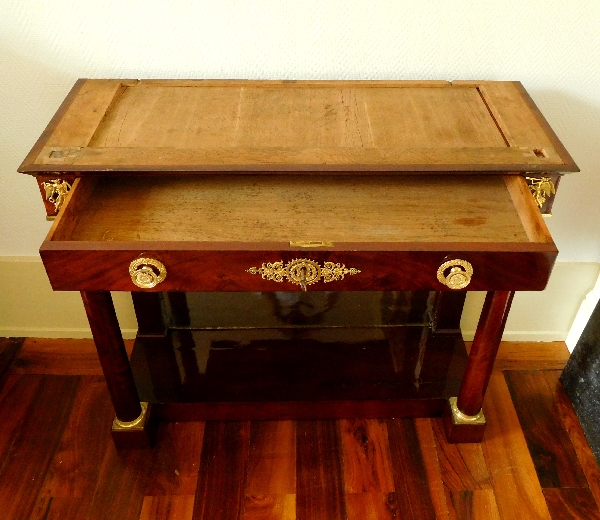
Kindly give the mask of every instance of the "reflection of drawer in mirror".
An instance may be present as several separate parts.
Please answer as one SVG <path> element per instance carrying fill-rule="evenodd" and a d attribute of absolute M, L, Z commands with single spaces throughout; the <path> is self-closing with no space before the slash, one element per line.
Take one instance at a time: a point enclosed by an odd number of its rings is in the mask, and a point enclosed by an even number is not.
<path fill-rule="evenodd" d="M 541 290 L 546 285 L 557 251 L 523 178 L 516 175 L 443 175 L 404 176 L 246 175 L 233 176 L 109 177 L 82 178 L 76 181 L 40 252 L 54 290 L 192 291 L 405 290 Z"/>

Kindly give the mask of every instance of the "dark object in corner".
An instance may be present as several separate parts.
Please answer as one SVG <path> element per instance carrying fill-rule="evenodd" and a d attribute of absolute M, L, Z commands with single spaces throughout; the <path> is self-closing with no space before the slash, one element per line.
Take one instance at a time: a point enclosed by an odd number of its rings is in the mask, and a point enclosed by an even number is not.
<path fill-rule="evenodd" d="M 561 376 L 562 381 L 579 419 L 591 448 L 598 462 L 600 463 L 600 301 L 596 306 Z"/>

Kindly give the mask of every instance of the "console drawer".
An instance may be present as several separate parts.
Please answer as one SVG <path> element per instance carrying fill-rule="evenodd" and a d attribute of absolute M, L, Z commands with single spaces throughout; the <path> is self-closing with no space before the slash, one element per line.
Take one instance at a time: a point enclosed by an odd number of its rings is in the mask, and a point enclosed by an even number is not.
<path fill-rule="evenodd" d="M 106 177 L 77 179 L 40 252 L 54 290 L 181 291 L 278 291 L 313 290 L 543 290 L 558 252 L 523 179 L 516 175 L 455 175 L 447 174 L 418 176 L 296 175 L 196 175 L 161 177 Z"/>

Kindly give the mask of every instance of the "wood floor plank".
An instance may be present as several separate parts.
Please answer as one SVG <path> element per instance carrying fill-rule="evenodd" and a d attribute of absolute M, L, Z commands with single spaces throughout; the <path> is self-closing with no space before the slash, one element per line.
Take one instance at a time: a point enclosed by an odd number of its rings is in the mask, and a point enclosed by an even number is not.
<path fill-rule="evenodd" d="M 428 477 L 414 421 L 413 419 L 390 419 L 386 421 L 387 425 L 391 458 L 393 466 L 394 483 L 398 499 L 398 516 L 403 519 L 410 520 L 424 520 L 435 519 L 436 515 L 430 490 L 428 484 Z"/>
<path fill-rule="evenodd" d="M 296 494 L 272 494 L 270 495 L 247 495 L 245 498 L 244 520 L 296 520 Z"/>
<path fill-rule="evenodd" d="M 42 376 L 25 377 L 16 375 L 7 377 L 5 386 L 0 393 L 0 416 L 2 419 L 0 422 L 0 472 L 7 461 L 13 441 L 23 424 L 27 419 L 30 410 L 40 390 L 40 386 L 42 382 Z"/>
<path fill-rule="evenodd" d="M 447 520 L 449 517 L 449 509 L 447 503 L 437 448 L 432 426 L 432 419 L 426 418 L 418 418 L 414 420 L 425 467 L 432 503 L 438 520 Z"/>
<path fill-rule="evenodd" d="M 194 495 L 188 495 L 168 496 L 165 495 L 161 496 L 146 496 L 144 498 L 139 520 L 192 520 L 194 502 Z"/>
<path fill-rule="evenodd" d="M 46 520 L 86 520 L 90 501 L 90 497 L 49 497 L 47 501 L 39 500 L 36 504 L 33 513 L 27 520 L 41 519 Z"/>
<path fill-rule="evenodd" d="M 386 495 L 395 491 L 388 443 L 387 428 L 385 421 L 361 419 L 348 419 L 339 421 L 342 444 L 344 480 L 345 493 L 382 493 Z"/>
<path fill-rule="evenodd" d="M 402 517 L 398 517 L 398 499 L 395 492 L 383 493 L 370 492 L 370 493 L 346 493 L 347 520 L 395 520 Z"/>
<path fill-rule="evenodd" d="M 38 387 L 34 402 L 27 409 L 26 415 L 20 423 L 9 443 L 8 456 L 4 459 L 0 474 L 0 510 L 6 519 L 30 518 L 34 507 L 47 470 L 52 460 L 69 417 L 79 382 L 79 377 L 28 376 L 20 378 L 21 385 L 15 385 L 15 389 L 28 383 Z"/>
<path fill-rule="evenodd" d="M 113 518 L 119 518 L 119 520 L 138 520 L 141 510 L 145 494 L 145 490 L 152 459 L 152 452 L 148 449 L 130 449 L 117 451 L 112 442 L 109 442 L 107 447 L 90 508 L 86 520 L 103 520 Z"/>
<path fill-rule="evenodd" d="M 27 338 L 24 342 L 10 369 L 9 374 L 41 374 L 64 375 L 103 375 L 94 344 L 92 339 L 67 339 Z M 133 340 L 125 340 L 127 352 L 130 354 L 133 347 Z"/>
<path fill-rule="evenodd" d="M 600 512 L 592 494 L 590 490 L 585 488 L 564 488 L 562 489 L 544 489 L 544 495 L 553 520 L 600 520 Z"/>
<path fill-rule="evenodd" d="M 481 445 L 476 443 L 462 444 L 451 444 L 447 442 L 442 419 L 433 419 L 432 423 L 441 471 L 444 486 L 451 492 L 457 492 L 482 489 L 490 489 L 491 485 L 489 471 L 483 453 Z"/>
<path fill-rule="evenodd" d="M 559 372 L 555 372 L 554 385 L 549 384 L 544 371 L 506 371 L 505 378 L 542 488 L 587 487 L 587 481 L 563 423 L 555 401 L 556 389 L 551 387 L 557 385 Z"/>
<path fill-rule="evenodd" d="M 43 519 L 53 516 L 62 517 L 77 515 L 67 503 L 72 499 L 78 504 L 79 516 L 83 518 L 91 503 L 104 456 L 110 442 L 110 425 L 114 414 L 103 376 L 82 376 L 69 418 L 53 459 L 47 471 L 30 520 Z"/>
<path fill-rule="evenodd" d="M 0 390 L 1 390 L 5 381 L 6 377 L 13 362 L 16 358 L 21 348 L 25 338 L 0 338 Z"/>
<path fill-rule="evenodd" d="M 514 342 L 502 341 L 500 345 L 494 366 L 494 370 L 498 371 L 511 370 L 548 370 L 555 369 L 562 370 L 566 364 L 570 354 L 565 343 L 561 341 L 553 342 Z M 466 342 L 467 350 L 470 350 L 471 342 Z"/>
<path fill-rule="evenodd" d="M 483 407 L 487 423 L 486 431 L 482 445 L 485 460 L 490 474 L 491 482 L 500 515 L 503 520 L 521 520 L 525 518 L 550 520 L 550 516 L 524 436 L 505 381 L 502 373 L 494 372 L 491 377 Z"/>
<path fill-rule="evenodd" d="M 556 392 L 555 396 L 556 402 L 562 422 L 566 429 L 584 473 L 589 487 L 599 508 L 600 508 L 600 468 L 590 447 L 586 438 L 585 434 L 570 400 L 562 384 L 557 382 L 554 386 Z M 545 374 L 551 386 L 553 383 L 557 373 L 549 372 Z"/>
<path fill-rule="evenodd" d="M 160 424 L 153 453 L 153 460 L 145 493 L 149 496 L 156 496 L 195 495 L 204 433 L 205 422 L 169 422 Z"/>
<path fill-rule="evenodd" d="M 478 489 L 474 490 L 453 491 L 448 493 L 451 501 L 451 513 L 450 518 L 453 520 L 501 520 L 493 489 Z"/>
<path fill-rule="evenodd" d="M 323 520 L 346 520 L 346 507 L 344 496 L 341 440 L 339 436 L 337 422 L 332 420 L 320 420 L 318 421 L 297 421 L 296 425 L 297 437 L 297 484 L 296 511 L 298 519 Z"/>
<path fill-rule="evenodd" d="M 232 422 L 210 421 L 205 424 L 203 445 L 200 463 L 193 520 L 216 520 L 221 518 L 231 520 L 242 520 L 244 512 L 244 494 L 249 452 L 250 422 Z"/>
<path fill-rule="evenodd" d="M 85 376 L 81 379 L 68 422 L 46 476 L 41 493 L 53 497 L 81 497 L 91 495 L 96 485 L 99 470 L 110 441 L 110 427 L 114 414 L 103 376 Z"/>
<path fill-rule="evenodd" d="M 253 421 L 251 425 L 248 468 L 245 491 L 246 496 L 258 496 L 295 495 L 296 491 L 296 427 L 294 421 Z"/>

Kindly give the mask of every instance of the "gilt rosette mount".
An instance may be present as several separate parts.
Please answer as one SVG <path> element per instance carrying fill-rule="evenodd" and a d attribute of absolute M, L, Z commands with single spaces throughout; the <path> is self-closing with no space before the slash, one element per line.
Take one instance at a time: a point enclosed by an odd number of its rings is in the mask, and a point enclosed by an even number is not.
<path fill-rule="evenodd" d="M 318 262 L 308 259 L 294 259 L 285 264 L 283 261 L 263 263 L 260 268 L 252 267 L 245 271 L 251 274 L 260 274 L 263 279 L 279 282 L 287 281 L 301 286 L 302 290 L 306 292 L 308 286 L 323 280 L 324 283 L 343 280 L 346 275 L 355 275 L 361 272 L 358 268 L 347 268 L 343 263 L 324 262 L 322 267 Z"/>

